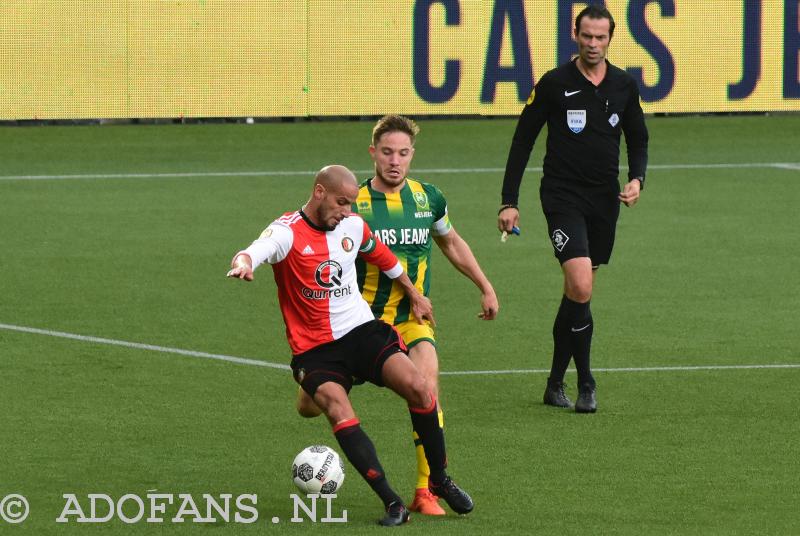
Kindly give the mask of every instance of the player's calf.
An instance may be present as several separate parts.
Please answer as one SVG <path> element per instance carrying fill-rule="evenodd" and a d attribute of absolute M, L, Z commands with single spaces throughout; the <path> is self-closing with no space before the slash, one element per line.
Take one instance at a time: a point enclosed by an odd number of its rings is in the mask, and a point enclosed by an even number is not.
<path fill-rule="evenodd" d="M 296 408 L 298 412 L 302 417 L 309 418 L 317 417 L 322 414 L 322 411 L 310 396 L 301 388 L 299 388 L 296 404 Z"/>

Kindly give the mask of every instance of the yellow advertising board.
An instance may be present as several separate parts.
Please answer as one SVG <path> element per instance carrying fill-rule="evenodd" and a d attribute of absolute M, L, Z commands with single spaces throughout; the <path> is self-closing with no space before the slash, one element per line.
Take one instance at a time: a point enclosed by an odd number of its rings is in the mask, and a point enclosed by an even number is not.
<path fill-rule="evenodd" d="M 577 51 L 571 35 L 575 14 L 588 3 L 575 0 L 6 0 L 0 4 L 0 119 L 176 118 L 181 117 L 280 117 L 378 115 L 391 112 L 422 115 L 517 115 L 538 77 L 568 59 Z M 606 0 L 606 5 L 617 20 L 608 60 L 631 73 L 639 83 L 645 112 L 800 111 L 800 3 L 796 0 Z"/>

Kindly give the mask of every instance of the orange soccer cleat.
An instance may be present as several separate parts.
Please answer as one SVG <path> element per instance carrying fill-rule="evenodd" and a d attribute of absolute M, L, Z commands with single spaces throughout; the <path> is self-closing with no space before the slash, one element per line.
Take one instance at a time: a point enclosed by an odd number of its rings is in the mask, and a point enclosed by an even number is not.
<path fill-rule="evenodd" d="M 413 501 L 409 508 L 411 511 L 418 512 L 424 515 L 429 515 L 433 516 L 442 515 L 446 513 L 443 508 L 439 505 L 437 496 L 431 493 L 428 489 L 418 488 L 415 492 L 415 496 Z"/>

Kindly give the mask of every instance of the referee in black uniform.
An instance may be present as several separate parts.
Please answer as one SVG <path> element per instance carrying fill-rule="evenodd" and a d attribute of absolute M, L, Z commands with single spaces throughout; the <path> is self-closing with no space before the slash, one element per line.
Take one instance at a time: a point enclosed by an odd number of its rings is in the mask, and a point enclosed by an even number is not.
<path fill-rule="evenodd" d="M 575 37 L 580 52 L 577 58 L 547 73 L 540 79 L 520 116 L 510 149 L 502 189 L 502 204 L 498 217 L 498 230 L 508 232 L 520 222 L 517 206 L 520 183 L 536 138 L 546 122 L 548 130 L 540 197 L 555 255 L 561 264 L 564 277 L 564 293 L 553 327 L 554 348 L 551 370 L 544 396 L 544 404 L 569 408 L 574 405 L 564 392 L 564 376 L 570 360 L 574 358 L 578 376 L 578 397 L 574 406 L 578 413 L 596 412 L 596 385 L 590 369 L 590 351 L 593 323 L 590 307 L 594 275 L 599 265 L 608 263 L 613 247 L 620 202 L 630 207 L 636 203 L 643 187 L 647 161 L 648 134 L 639 100 L 639 90 L 633 77 L 606 61 L 606 54 L 615 26 L 612 16 L 604 6 L 591 5 L 579 13 L 575 22 Z M 628 180 L 620 192 L 619 175 L 619 148 L 621 131 L 625 134 L 629 167 Z"/>

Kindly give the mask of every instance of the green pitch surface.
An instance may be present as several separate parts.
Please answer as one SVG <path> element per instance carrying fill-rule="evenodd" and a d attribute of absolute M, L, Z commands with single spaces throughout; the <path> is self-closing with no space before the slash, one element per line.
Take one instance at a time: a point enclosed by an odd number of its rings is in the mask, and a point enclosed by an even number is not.
<path fill-rule="evenodd" d="M 598 382 L 599 413 L 585 416 L 541 405 L 549 363 L 552 319 L 560 298 L 561 275 L 551 253 L 538 203 L 539 170 L 528 171 L 521 193 L 522 235 L 502 244 L 495 226 L 502 172 L 515 121 L 423 121 L 412 176 L 438 184 L 446 194 L 454 227 L 466 238 L 498 292 L 502 310 L 496 322 L 478 321 L 479 294 L 437 251 L 432 275 L 450 467 L 455 479 L 474 496 L 476 509 L 466 517 L 425 518 L 416 514 L 402 532 L 410 534 L 796 534 L 800 528 L 800 461 L 798 297 L 800 293 L 798 210 L 800 200 L 800 116 L 651 118 L 651 168 L 640 204 L 622 211 L 613 263 L 599 270 L 592 307 L 596 324 L 592 356 Z M 261 268 L 251 284 L 224 278 L 231 254 L 248 245 L 273 218 L 305 203 L 314 171 L 329 163 L 342 163 L 368 177 L 371 121 L 291 124 L 0 128 L 0 501 L 4 501 L 1 534 L 271 534 L 334 531 L 374 534 L 381 504 L 348 463 L 346 481 L 332 508 L 332 518 L 347 510 L 347 523 L 294 523 L 290 467 L 295 454 L 309 444 L 337 445 L 326 422 L 299 418 L 293 408 L 296 387 L 287 370 L 257 364 L 288 364 L 289 356 L 270 268 Z M 391 392 L 364 385 L 353 390 L 353 402 L 395 488 L 410 501 L 415 479 L 407 409 Z M 257 495 L 256 523 L 213 523 L 173 522 L 183 493 L 192 495 L 205 516 L 204 494 Z M 130 493 L 145 500 L 145 517 L 129 526 L 116 515 L 107 523 L 57 523 L 72 493 L 88 517 L 92 492 L 118 500 Z M 149 523 L 148 492 L 175 495 L 160 524 Z M 30 512 L 22 524 L 8 523 L 23 507 L 11 494 L 24 495 Z M 130 497 L 121 506 L 123 516 L 134 519 L 140 509 Z M 541 166 L 543 137 L 528 165 Z M 107 516 L 108 505 L 102 501 L 96 517 Z M 571 370 L 569 395 L 575 396 L 575 375 Z"/>

